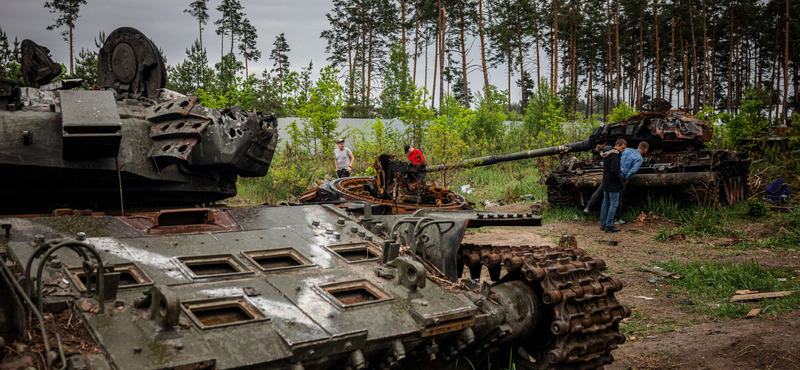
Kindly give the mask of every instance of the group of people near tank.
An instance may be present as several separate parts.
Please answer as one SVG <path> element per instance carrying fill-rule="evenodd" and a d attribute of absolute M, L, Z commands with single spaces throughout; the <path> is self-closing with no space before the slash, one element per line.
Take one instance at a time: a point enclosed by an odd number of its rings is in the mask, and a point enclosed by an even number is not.
<path fill-rule="evenodd" d="M 626 224 L 625 220 L 621 219 L 621 209 L 626 185 L 632 176 L 637 173 L 643 161 L 642 155 L 646 154 L 649 148 L 649 144 L 642 140 L 636 149 L 628 148 L 626 140 L 618 139 L 613 146 L 606 146 L 602 149 L 600 154 L 603 159 L 603 182 L 593 194 L 587 203 L 583 212 L 586 216 L 602 196 L 601 215 L 601 230 L 610 233 L 622 231 L 617 225 Z M 345 139 L 337 139 L 337 147 L 334 151 L 334 155 L 338 178 L 349 177 L 353 174 L 352 167 L 355 160 L 351 150 L 345 146 Z M 415 164 L 426 163 L 420 150 L 405 144 L 404 149 L 410 163 Z"/>
<path fill-rule="evenodd" d="M 352 167 L 355 160 L 351 150 L 345 146 L 345 140 L 341 138 L 337 140 L 337 147 L 334 151 L 335 164 L 337 171 L 337 175 L 339 178 L 352 176 L 353 172 Z M 411 147 L 410 145 L 404 145 L 404 151 L 407 155 L 409 161 L 413 164 L 418 164 L 426 162 L 420 149 Z"/>
<path fill-rule="evenodd" d="M 588 201 L 583 212 L 587 216 L 592 207 L 597 203 L 602 195 L 602 201 L 600 218 L 601 222 L 601 230 L 607 233 L 618 232 L 622 230 L 615 225 L 626 224 L 625 220 L 621 219 L 621 207 L 626 185 L 632 176 L 637 173 L 643 161 L 642 155 L 646 154 L 650 145 L 644 141 L 640 142 L 637 149 L 628 148 L 626 140 L 618 138 L 613 147 L 605 145 L 600 154 L 603 159 L 603 180 L 601 184 Z"/>

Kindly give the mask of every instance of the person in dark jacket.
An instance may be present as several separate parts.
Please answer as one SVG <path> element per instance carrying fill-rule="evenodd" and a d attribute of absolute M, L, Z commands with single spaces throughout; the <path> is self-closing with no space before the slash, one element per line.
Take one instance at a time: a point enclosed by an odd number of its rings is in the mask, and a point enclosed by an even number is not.
<path fill-rule="evenodd" d="M 624 151 L 627 143 L 624 139 L 618 139 L 615 144 L 614 148 L 606 150 L 606 147 L 600 155 L 604 157 L 603 164 L 603 201 L 601 209 L 601 229 L 608 233 L 622 231 L 617 227 L 613 225 L 614 218 L 619 199 L 619 196 L 624 187 L 624 183 L 620 163 L 620 153 Z"/>

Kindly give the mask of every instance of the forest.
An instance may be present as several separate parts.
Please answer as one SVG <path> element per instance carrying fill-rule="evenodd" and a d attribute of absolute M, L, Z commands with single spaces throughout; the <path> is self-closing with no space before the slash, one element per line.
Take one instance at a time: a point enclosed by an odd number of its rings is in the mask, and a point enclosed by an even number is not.
<path fill-rule="evenodd" d="M 284 33 L 277 35 L 269 47 L 258 43 L 258 22 L 250 21 L 240 0 L 222 0 L 217 4 L 196 0 L 187 2 L 183 17 L 192 17 L 198 24 L 196 42 L 186 47 L 184 60 L 167 64 L 167 89 L 200 97 L 204 105 L 214 108 L 233 106 L 300 119 L 282 122 L 289 134 L 267 179 L 256 179 L 269 202 L 286 199 L 333 172 L 325 160 L 337 137 L 346 137 L 358 158 L 357 173 L 369 175 L 371 158 L 385 152 L 399 154 L 404 142 L 424 149 L 430 163 L 443 163 L 466 157 L 523 150 L 581 140 L 599 124 L 619 121 L 643 110 L 652 99 L 661 98 L 719 124 L 714 146 L 735 147 L 739 138 L 768 137 L 776 126 L 790 125 L 798 111 L 800 44 L 800 3 L 787 0 L 754 1 L 682 0 L 673 1 L 589 0 L 438 0 L 434 1 L 333 0 L 327 15 L 328 27 L 319 35 L 327 42 L 325 66 L 292 67 L 291 48 Z M 72 28 L 79 23 L 80 8 L 93 6 L 85 0 L 52 0 L 43 5 L 58 17 L 48 29 L 60 32 L 72 51 L 61 78 L 83 78 L 87 89 L 96 84 L 97 51 L 106 36 L 102 30 L 93 41 L 73 54 Z M 0 77 L 18 78 L 17 41 L 0 29 Z M 209 30 L 213 30 L 223 56 L 218 62 L 208 59 Z M 366 127 L 359 129 L 340 126 L 339 118 L 368 118 Z M 255 71 L 250 64 L 267 57 L 273 68 Z M 488 73 L 505 75 L 505 86 L 490 85 Z M 388 122 L 393 119 L 403 123 L 399 129 Z M 512 102 L 511 93 L 522 98 Z"/>

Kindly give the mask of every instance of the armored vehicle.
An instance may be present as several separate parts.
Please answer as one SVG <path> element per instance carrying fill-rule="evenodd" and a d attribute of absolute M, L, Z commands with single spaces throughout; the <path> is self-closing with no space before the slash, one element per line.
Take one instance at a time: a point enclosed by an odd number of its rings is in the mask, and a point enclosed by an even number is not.
<path fill-rule="evenodd" d="M 690 202 L 713 203 L 720 198 L 729 204 L 746 198 L 747 179 L 750 160 L 748 155 L 727 150 L 715 150 L 705 149 L 706 143 L 712 140 L 714 126 L 711 122 L 693 117 L 686 110 L 670 110 L 670 103 L 663 99 L 655 99 L 646 106 L 646 110 L 621 122 L 600 126 L 593 131 L 589 138 L 580 142 L 516 153 L 470 159 L 454 164 L 428 167 L 428 171 L 435 171 L 454 166 L 482 166 L 501 162 L 553 155 L 559 155 L 559 165 L 542 179 L 547 186 L 548 201 L 551 205 L 564 206 L 584 206 L 602 180 L 602 159 L 598 152 L 606 145 L 613 146 L 617 139 L 625 139 L 629 148 L 636 148 L 640 142 L 646 141 L 650 148 L 639 171 L 630 179 L 626 189 L 626 197 L 645 192 L 674 195 Z M 582 152 L 590 153 L 587 159 L 580 160 L 570 154 Z"/>
<path fill-rule="evenodd" d="M 590 257 L 575 246 L 475 245 L 462 241 L 467 228 L 486 226 L 539 226 L 542 218 L 533 215 L 467 211 L 421 210 L 409 215 L 379 215 L 366 203 L 360 219 L 332 205 L 229 207 L 205 203 L 235 193 L 235 176 L 259 176 L 267 172 L 275 147 L 277 119 L 236 109 L 210 110 L 188 96 L 157 103 L 156 91 L 164 85 L 162 64 L 150 41 L 137 31 L 126 27 L 110 34 L 100 54 L 101 87 L 95 91 L 64 89 L 70 83 L 43 81 L 48 78 L 44 49 L 34 49 L 38 66 L 24 65 L 35 83 L 17 84 L 6 97 L 7 109 L 0 113 L 0 161 L 4 199 L 0 222 L 0 366 L 15 368 L 122 370 L 157 369 L 466 369 L 469 360 L 478 366 L 513 362 L 518 369 L 598 369 L 614 360 L 610 352 L 625 340 L 618 325 L 631 312 L 614 297 L 624 284 L 604 274 L 605 262 Z"/>
<path fill-rule="evenodd" d="M 354 213 L 362 212 L 364 202 L 373 205 L 373 212 L 384 214 L 400 214 L 413 213 L 420 209 L 457 210 L 465 210 L 474 209 L 474 204 L 468 201 L 461 195 L 449 189 L 426 183 L 425 179 L 427 171 L 425 163 L 414 164 L 396 159 L 394 155 L 383 154 L 377 157 L 372 167 L 376 170 L 376 176 L 368 177 L 348 177 L 325 182 L 321 186 L 308 190 L 301 195 L 299 201 L 306 204 L 311 203 L 335 204 Z"/>

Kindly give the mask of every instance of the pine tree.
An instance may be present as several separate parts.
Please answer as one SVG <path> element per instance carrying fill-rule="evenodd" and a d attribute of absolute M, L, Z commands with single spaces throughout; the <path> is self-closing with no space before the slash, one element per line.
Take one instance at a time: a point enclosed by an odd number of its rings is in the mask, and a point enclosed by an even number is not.
<path fill-rule="evenodd" d="M 53 30 L 67 25 L 67 29 L 60 33 L 64 40 L 69 44 L 70 56 L 70 76 L 74 73 L 74 55 L 73 31 L 75 27 L 75 22 L 79 16 L 80 6 L 87 4 L 87 0 L 52 0 L 45 3 L 44 7 L 50 9 L 50 13 L 59 14 L 55 20 L 53 25 L 47 26 L 46 30 Z"/>
<path fill-rule="evenodd" d="M 254 26 L 251 25 L 249 19 L 246 18 L 239 24 L 238 31 L 241 37 L 241 42 L 238 46 L 240 53 L 245 61 L 245 65 L 246 79 L 249 75 L 248 61 L 252 60 L 256 63 L 261 57 L 261 53 L 257 48 L 256 44 L 257 32 Z"/>
<path fill-rule="evenodd" d="M 7 78 L 21 81 L 20 70 L 20 66 L 17 62 L 16 56 L 19 48 L 19 42 L 15 39 L 12 49 L 6 34 L 0 26 L 0 78 Z"/>
<path fill-rule="evenodd" d="M 83 79 L 83 83 L 85 87 L 89 88 L 98 83 L 97 69 L 98 57 L 98 50 L 104 45 L 106 36 L 104 31 L 100 31 L 98 37 L 94 38 L 95 49 L 92 52 L 83 48 L 79 51 L 74 73 L 71 77 Z"/>
<path fill-rule="evenodd" d="M 291 51 L 291 50 L 286 40 L 284 33 L 282 33 L 276 37 L 273 45 L 274 47 L 270 54 L 269 59 L 273 61 L 273 69 L 270 71 L 278 74 L 278 79 L 280 83 L 281 98 L 283 98 L 283 90 L 284 86 L 283 84 L 285 76 L 289 73 L 290 62 L 289 62 L 287 53 Z"/>
<path fill-rule="evenodd" d="M 234 41 L 238 31 L 238 27 L 243 17 L 242 9 L 243 8 L 239 0 L 222 0 L 221 4 L 214 9 L 222 13 L 222 18 L 213 23 L 219 27 L 216 30 L 216 34 L 222 36 L 224 40 L 225 34 L 230 35 L 230 53 L 233 53 L 234 49 Z M 225 55 L 222 45 L 221 47 L 221 54 Z"/>
<path fill-rule="evenodd" d="M 189 8 L 185 9 L 184 12 L 189 14 L 196 19 L 197 19 L 199 27 L 199 43 L 201 50 L 203 47 L 202 36 L 203 26 L 206 25 L 209 19 L 207 4 L 208 0 L 195 0 L 189 4 Z"/>

